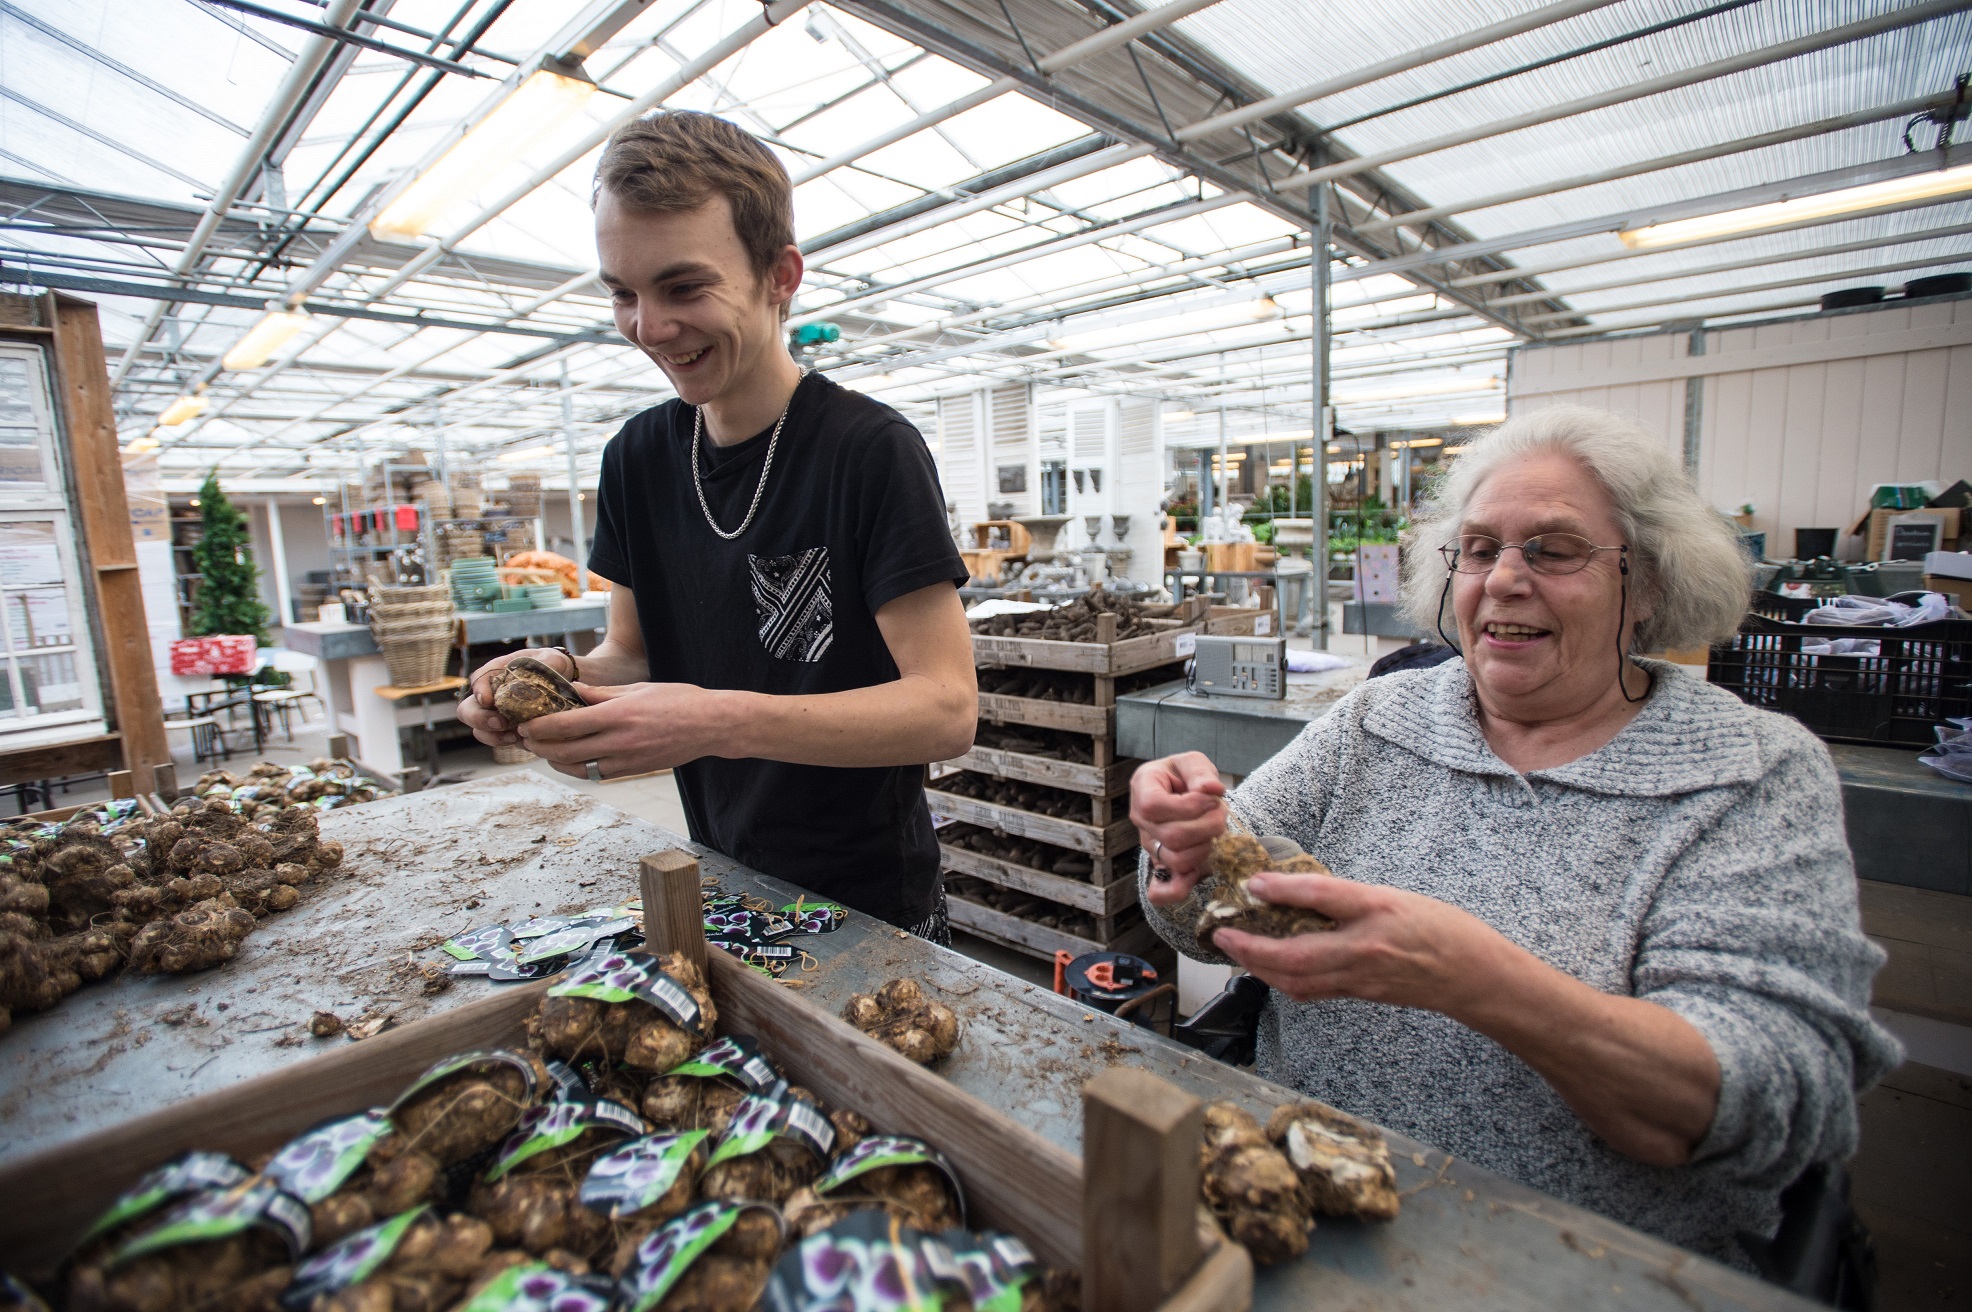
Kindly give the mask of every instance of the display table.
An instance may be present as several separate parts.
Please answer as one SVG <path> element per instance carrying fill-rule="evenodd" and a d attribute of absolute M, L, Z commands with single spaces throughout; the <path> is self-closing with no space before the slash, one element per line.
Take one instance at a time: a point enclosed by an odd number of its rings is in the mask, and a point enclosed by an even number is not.
<path fill-rule="evenodd" d="M 353 623 L 311 622 L 284 626 L 282 645 L 319 658 L 324 671 L 318 690 L 325 700 L 334 731 L 352 736 L 355 759 L 380 778 L 396 781 L 410 764 L 402 749 L 401 730 L 426 723 L 423 709 L 378 696 L 376 690 L 392 686 L 387 666 L 367 626 Z M 607 600 L 584 598 L 553 607 L 507 613 L 465 612 L 458 614 L 463 665 L 469 663 L 471 646 L 551 638 L 573 647 L 576 633 L 601 631 L 607 623 Z"/>
<path fill-rule="evenodd" d="M 572 912 L 635 896 L 638 858 L 660 848 L 689 847 L 724 889 L 791 903 L 798 892 L 530 770 L 324 813 L 321 833 L 346 844 L 345 872 L 251 936 L 227 968 L 191 977 L 126 977 L 82 989 L 49 1013 L 17 1017 L 0 1074 L 0 1160 L 66 1142 L 96 1129 L 272 1070 L 350 1040 L 308 1038 L 307 1019 L 320 1008 L 352 1021 L 367 1012 L 388 1012 L 398 1025 L 436 1014 L 504 987 L 471 978 L 431 995 L 416 967 L 448 960 L 436 946 L 451 934 L 537 912 Z M 1391 1138 L 1404 1211 L 1389 1225 L 1322 1219 L 1304 1260 L 1259 1273 L 1253 1307 L 1269 1312 L 1312 1307 L 1471 1309 L 1558 1307 L 1653 1309 L 1810 1308 L 1810 1303 L 1400 1137 Z M 819 964 L 785 980 L 828 1011 L 889 978 L 910 974 L 958 1013 L 964 1038 L 937 1073 L 1052 1140 L 1079 1152 L 1082 1083 L 1112 1064 L 1136 1065 L 1205 1098 L 1230 1098 L 1263 1116 L 1290 1091 L 853 912 L 838 932 L 802 940 Z"/>

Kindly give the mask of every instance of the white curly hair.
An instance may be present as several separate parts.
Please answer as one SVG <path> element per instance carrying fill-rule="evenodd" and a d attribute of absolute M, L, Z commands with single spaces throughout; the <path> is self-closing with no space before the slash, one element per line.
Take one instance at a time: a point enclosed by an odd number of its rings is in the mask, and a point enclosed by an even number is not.
<path fill-rule="evenodd" d="M 1650 617 L 1636 627 L 1634 650 L 1651 651 L 1715 645 L 1732 637 L 1749 606 L 1753 566 L 1732 525 L 1709 507 L 1661 439 L 1627 418 L 1582 406 L 1558 405 L 1514 416 L 1471 443 L 1454 461 L 1421 510 L 1407 539 L 1402 584 L 1404 613 L 1424 631 L 1437 630 L 1447 571 L 1438 549 L 1456 539 L 1468 504 L 1484 480 L 1514 459 L 1538 452 L 1559 451 L 1578 459 L 1608 492 L 1630 551 L 1632 597 L 1649 605 Z"/>

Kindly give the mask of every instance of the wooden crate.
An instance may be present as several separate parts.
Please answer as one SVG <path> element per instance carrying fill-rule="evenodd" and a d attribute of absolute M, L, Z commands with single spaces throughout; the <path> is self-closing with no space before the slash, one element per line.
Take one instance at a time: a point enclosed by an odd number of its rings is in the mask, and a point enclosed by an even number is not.
<path fill-rule="evenodd" d="M 1103 765 L 1077 763 L 1046 756 L 975 746 L 963 756 L 944 764 L 1008 779 L 1045 785 L 1104 798 L 1116 797 L 1128 792 L 1130 777 L 1141 761 L 1126 759 Z"/>
<path fill-rule="evenodd" d="M 941 842 L 943 869 L 975 877 L 1002 886 L 1028 892 L 1097 916 L 1112 916 L 1137 903 L 1135 874 L 1101 883 L 1059 875 Z"/>
<path fill-rule="evenodd" d="M 987 722 L 1022 725 L 1081 733 L 1112 743 L 1114 739 L 1115 711 L 1113 701 L 1106 705 L 1093 705 L 1028 698 L 981 692 L 979 696 L 979 717 Z"/>
<path fill-rule="evenodd" d="M 1184 1161 L 1196 1159 L 1199 1116 L 1194 1098 L 1185 1117 L 1146 1120 L 1137 1132 L 1164 1142 L 1160 1158 L 1179 1174 L 1158 1217 L 1112 1218 L 1111 1194 L 1143 1170 L 1144 1144 L 1116 1143 L 1117 1100 L 1102 1095 L 1114 1071 L 1092 1081 L 1085 1101 L 1091 1187 L 1085 1205 L 1083 1161 L 722 952 L 710 952 L 706 965 L 723 1032 L 753 1034 L 792 1079 L 834 1105 L 862 1111 L 882 1131 L 919 1136 L 943 1151 L 963 1180 L 973 1223 L 1018 1234 L 1046 1264 L 1085 1270 L 1084 1308 L 1118 1312 L 1159 1302 L 1164 1312 L 1244 1312 L 1251 1304 L 1252 1268 L 1243 1248 L 1201 1235 L 1192 1227 L 1197 1187 L 1195 1164 L 1184 1180 Z M 451 1011 L 0 1166 L 0 1196 L 35 1200 L 34 1206 L 0 1209 L 0 1252 L 17 1275 L 49 1276 L 80 1232 L 144 1172 L 195 1147 L 247 1159 L 273 1149 L 327 1117 L 385 1104 L 431 1063 L 460 1050 L 526 1043 L 524 1022 L 550 983 L 505 985 Z M 696 862 L 677 852 L 646 860 L 643 890 L 652 947 L 705 958 Z M 1196 1244 L 1148 1303 L 1129 1287 L 1130 1267 L 1170 1267 L 1169 1239 L 1174 1232 Z M 1085 1211 L 1092 1253 L 1084 1259 Z"/>
<path fill-rule="evenodd" d="M 1188 652 L 1188 638 L 1195 636 L 1207 619 L 1206 609 L 1195 601 L 1186 603 L 1182 616 L 1167 620 L 1151 620 L 1146 623 L 1167 627 L 1162 631 L 1128 639 L 1075 642 L 1023 637 L 999 637 L 975 633 L 972 638 L 976 666 L 983 668 L 1032 668 L 1086 673 L 1110 677 L 1127 675 L 1182 659 Z M 1098 630 L 1114 632 L 1119 625 L 1117 617 L 1106 615 L 1097 617 Z"/>
<path fill-rule="evenodd" d="M 1121 854 L 1136 844 L 1136 831 L 1126 815 L 1099 826 L 1039 814 L 1010 806 L 960 796 L 927 787 L 927 798 L 934 813 L 1105 859 Z M 1106 804 L 1107 799 L 1091 799 L 1094 804 Z"/>
<path fill-rule="evenodd" d="M 1137 920 L 1106 940 L 1082 936 L 1007 913 L 963 897 L 948 894 L 947 905 L 951 925 L 1011 948 L 1051 960 L 1058 951 L 1068 951 L 1072 957 L 1099 951 L 1114 951 L 1141 955 L 1158 941 L 1148 921 Z"/>

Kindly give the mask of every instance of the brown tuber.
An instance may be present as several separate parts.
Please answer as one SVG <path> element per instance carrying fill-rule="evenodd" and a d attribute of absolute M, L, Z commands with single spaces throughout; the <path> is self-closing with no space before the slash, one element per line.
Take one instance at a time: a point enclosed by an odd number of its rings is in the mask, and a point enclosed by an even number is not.
<path fill-rule="evenodd" d="M 255 927 L 255 918 L 224 895 L 197 903 L 169 920 L 155 921 L 145 926 L 131 942 L 130 968 L 153 973 L 182 973 L 210 968 L 233 959 L 240 944 Z"/>
<path fill-rule="evenodd" d="M 1277 1107 L 1267 1126 L 1267 1138 L 1280 1148 L 1299 1175 L 1308 1208 L 1321 1215 L 1393 1219 L 1401 1208 L 1395 1174 L 1382 1133 L 1374 1127 L 1314 1102 L 1300 1102 Z"/>
<path fill-rule="evenodd" d="M 900 978 L 888 981 L 873 994 L 853 994 L 841 1013 L 845 1020 L 917 1064 L 927 1064 L 952 1052 L 958 1044 L 958 1019 L 947 1005 L 925 997 L 921 986 L 914 979 Z"/>
<path fill-rule="evenodd" d="M 1264 902 L 1250 892 L 1246 882 L 1259 871 L 1332 874 L 1323 863 L 1294 849 L 1290 839 L 1261 840 L 1246 834 L 1227 834 L 1213 841 L 1208 866 L 1213 879 L 1202 888 L 1206 901 L 1194 928 L 1200 942 L 1210 948 L 1217 929 L 1230 928 L 1271 938 L 1281 938 L 1336 929 L 1336 922 L 1312 909 Z M 1269 844 L 1281 850 L 1269 852 Z"/>
<path fill-rule="evenodd" d="M 529 1025 L 548 1055 L 572 1062 L 622 1063 L 650 1074 L 668 1071 L 688 1060 L 702 1044 L 702 1036 L 688 1033 L 652 1004 L 636 997 L 624 1002 L 604 1002 L 595 998 L 550 995 L 544 998 Z M 716 1009 L 701 972 L 682 953 L 663 953 L 656 965 L 693 996 L 701 1012 L 701 1028 L 708 1033 L 716 1019 Z"/>
<path fill-rule="evenodd" d="M 1269 1265 L 1297 1257 L 1307 1250 L 1310 1226 L 1299 1177 L 1289 1160 L 1269 1142 L 1256 1120 L 1231 1102 L 1219 1101 L 1208 1104 L 1204 1111 L 1204 1131 L 1199 1150 L 1202 1197 L 1231 1237 L 1248 1249 L 1255 1263 Z"/>

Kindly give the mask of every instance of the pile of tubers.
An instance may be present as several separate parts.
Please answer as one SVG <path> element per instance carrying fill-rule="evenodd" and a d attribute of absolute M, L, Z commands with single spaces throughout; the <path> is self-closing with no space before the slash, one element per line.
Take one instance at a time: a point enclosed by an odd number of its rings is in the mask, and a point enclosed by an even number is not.
<path fill-rule="evenodd" d="M 842 1011 L 843 1019 L 913 1062 L 924 1066 L 954 1051 L 959 1037 L 957 1016 L 945 1004 L 926 997 L 919 982 L 902 977 L 885 982 L 874 994 L 854 993 Z"/>
<path fill-rule="evenodd" d="M 206 775 L 195 796 L 182 800 L 165 816 L 143 815 L 121 802 L 83 812 L 59 826 L 26 819 L 0 828 L 0 1033 L 11 1026 L 13 1012 L 45 1010 L 81 986 L 124 967 L 148 973 L 182 973 L 215 967 L 231 959 L 262 919 L 297 905 L 303 887 L 335 870 L 344 858 L 341 844 L 319 838 L 320 801 L 292 801 L 290 791 L 269 786 L 265 801 L 254 785 L 228 786 L 226 776 Z M 262 764 L 256 778 L 274 779 L 281 770 Z"/>
<path fill-rule="evenodd" d="M 1277 1106 L 1264 1129 L 1254 1117 L 1230 1101 L 1207 1104 L 1199 1153 L 1202 1200 L 1228 1235 L 1247 1248 L 1256 1263 L 1269 1266 L 1304 1254 L 1317 1216 L 1350 1216 L 1374 1220 L 1393 1220 L 1401 1203 L 1387 1147 L 1379 1130 L 1312 1101 Z"/>
<path fill-rule="evenodd" d="M 1017 636 L 1062 641 L 1091 642 L 1097 641 L 1097 616 L 1114 613 L 1118 618 L 1118 641 L 1177 627 L 1176 605 L 1144 603 L 1133 598 L 1097 589 L 1074 601 L 1043 611 L 1004 615 L 970 621 L 973 633 L 985 636 L 1010 637 Z"/>
<path fill-rule="evenodd" d="M 562 981 L 529 1018 L 527 1048 L 462 1053 L 430 1067 L 389 1106 L 325 1122 L 247 1166 L 213 1153 L 190 1153 L 150 1174 L 96 1225 L 70 1258 L 51 1304 L 81 1312 L 159 1312 L 202 1307 L 241 1312 L 422 1312 L 516 1306 L 646 1307 L 665 1312 L 743 1312 L 760 1304 L 770 1278 L 785 1281 L 805 1243 L 873 1234 L 910 1246 L 939 1241 L 960 1251 L 992 1240 L 966 1231 L 963 1195 L 949 1162 L 921 1140 L 875 1134 L 866 1118 L 790 1085 L 747 1037 L 712 1038 L 716 1012 L 702 973 L 680 954 L 623 953 Z M 1021 1312 L 1056 1312 L 1073 1281 L 1029 1267 L 1018 1290 Z M 880 990 L 888 1016 L 938 1027 L 932 1004 L 907 980 Z"/>

